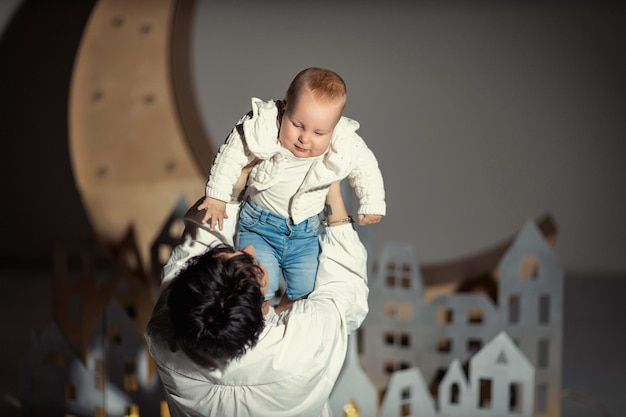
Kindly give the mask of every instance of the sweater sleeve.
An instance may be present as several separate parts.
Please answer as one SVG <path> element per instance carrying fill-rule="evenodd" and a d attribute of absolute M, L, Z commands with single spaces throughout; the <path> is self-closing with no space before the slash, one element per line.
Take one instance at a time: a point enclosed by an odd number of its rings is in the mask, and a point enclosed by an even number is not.
<path fill-rule="evenodd" d="M 378 165 L 378 162 L 373 152 L 364 143 L 356 156 L 354 167 L 348 176 L 351 185 L 354 189 L 360 203 L 358 214 L 385 215 L 386 209 L 384 183 L 383 177 Z"/>
<path fill-rule="evenodd" d="M 248 150 L 242 132 L 242 124 L 251 117 L 249 113 L 240 119 L 227 138 L 224 144 L 221 145 L 213 161 L 210 172 L 205 191 L 206 196 L 214 198 L 226 202 L 230 201 L 233 187 L 240 175 L 244 167 L 255 158 Z"/>
<path fill-rule="evenodd" d="M 356 330 L 361 324 L 368 312 L 368 306 L 367 299 L 369 290 L 367 284 L 367 253 L 355 230 L 350 224 L 328 227 L 320 236 L 321 251 L 315 289 L 309 297 L 310 300 L 321 299 L 331 299 L 339 312 L 349 332 Z"/>

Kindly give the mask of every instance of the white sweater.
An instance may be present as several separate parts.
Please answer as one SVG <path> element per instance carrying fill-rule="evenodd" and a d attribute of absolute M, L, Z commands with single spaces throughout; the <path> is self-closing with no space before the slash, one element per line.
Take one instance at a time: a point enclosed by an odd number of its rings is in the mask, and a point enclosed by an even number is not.
<path fill-rule="evenodd" d="M 347 349 L 348 335 L 360 326 L 368 311 L 367 297 L 366 252 L 351 224 L 327 228 L 320 238 L 322 248 L 315 290 L 307 299 L 297 301 L 290 310 L 277 316 L 273 311 L 265 316 L 265 326 L 256 345 L 239 359 L 228 364 L 225 368 L 211 371 L 194 363 L 179 349 L 171 349 L 168 337 L 170 333 L 167 305 L 162 295 L 158 301 L 146 330 L 145 336 L 164 388 L 172 416 L 281 417 L 306 416 L 315 417 L 332 415 L 328 403 L 328 399 L 343 364 Z M 212 233 L 197 224 L 190 224 L 182 244 L 176 247 L 163 271 L 162 289 L 168 286 L 189 258 L 205 251 L 208 246 L 218 240 L 231 244 L 236 224 L 238 205 L 227 203 L 227 215 L 223 230 Z"/>
<path fill-rule="evenodd" d="M 291 209 L 291 218 L 296 224 L 323 211 L 328 185 L 347 177 L 354 188 L 360 204 L 357 214 L 386 215 L 384 183 L 376 157 L 356 131 L 359 127 L 358 122 L 342 116 L 333 133 L 329 148 L 324 157 L 314 162 L 302 185 L 293 197 Z M 275 185 L 284 169 L 286 159 L 279 151 L 281 146 L 278 140 L 278 109 L 275 101 L 264 101 L 252 97 L 252 111 L 240 120 L 219 150 L 213 162 L 206 188 L 206 196 L 229 202 L 233 186 L 245 166 L 257 158 L 261 161 L 251 171 L 248 184 L 260 191 Z"/>

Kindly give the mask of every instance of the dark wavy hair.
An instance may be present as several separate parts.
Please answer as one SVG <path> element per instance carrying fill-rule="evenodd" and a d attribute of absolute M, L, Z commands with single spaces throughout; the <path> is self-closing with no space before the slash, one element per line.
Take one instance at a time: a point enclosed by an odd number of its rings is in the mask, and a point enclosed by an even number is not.
<path fill-rule="evenodd" d="M 264 299 L 260 286 L 260 279 L 263 273 L 253 257 L 242 251 L 230 257 L 224 255 L 238 252 L 230 246 L 220 245 L 192 259 L 173 281 L 168 297 L 168 305 L 173 335 L 180 348 L 195 362 L 206 367 L 213 368 L 243 355 L 247 349 L 255 345 L 264 324 L 262 306 Z"/>

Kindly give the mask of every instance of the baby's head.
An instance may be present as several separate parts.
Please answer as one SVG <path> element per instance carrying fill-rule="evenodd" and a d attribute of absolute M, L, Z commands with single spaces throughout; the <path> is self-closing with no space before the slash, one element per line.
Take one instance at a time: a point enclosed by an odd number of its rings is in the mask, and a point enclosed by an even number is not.
<path fill-rule="evenodd" d="M 280 125 L 279 138 L 280 143 L 297 157 L 303 158 L 319 156 L 327 150 L 335 128 L 341 117 L 346 101 L 346 85 L 340 76 L 334 72 L 326 69 L 311 67 L 298 73 L 288 88 L 285 99 L 285 107 Z"/>

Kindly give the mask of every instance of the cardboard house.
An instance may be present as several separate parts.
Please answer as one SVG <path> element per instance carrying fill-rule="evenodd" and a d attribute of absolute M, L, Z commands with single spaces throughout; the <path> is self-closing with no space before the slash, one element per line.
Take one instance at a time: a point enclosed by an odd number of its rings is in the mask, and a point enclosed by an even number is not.
<path fill-rule="evenodd" d="M 361 329 L 363 339 L 361 361 L 364 369 L 381 392 L 388 388 L 391 378 L 396 372 L 410 368 L 419 368 L 434 397 L 438 396 L 438 390 L 446 372 L 455 360 L 465 363 L 501 331 L 506 333 L 535 368 L 534 417 L 560 416 L 563 270 L 556 256 L 533 221 L 529 221 L 524 226 L 500 261 L 497 297 L 495 301 L 483 293 L 457 293 L 440 295 L 429 302 L 424 302 L 424 292 L 420 270 L 414 250 L 410 245 L 386 244 L 381 257 L 378 273 L 370 279 L 370 312 Z"/>

